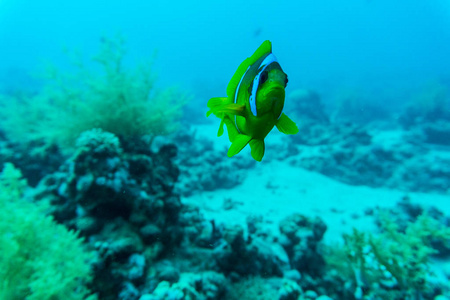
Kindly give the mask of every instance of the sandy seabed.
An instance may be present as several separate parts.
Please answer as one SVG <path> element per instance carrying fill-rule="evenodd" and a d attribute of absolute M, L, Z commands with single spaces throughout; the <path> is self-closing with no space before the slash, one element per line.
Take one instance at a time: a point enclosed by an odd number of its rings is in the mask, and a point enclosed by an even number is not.
<path fill-rule="evenodd" d="M 295 213 L 299 213 L 309 217 L 319 217 L 328 225 L 324 238 L 324 243 L 343 243 L 342 234 L 349 233 L 355 228 L 361 231 L 376 233 L 378 229 L 375 223 L 375 216 L 369 212 L 377 208 L 397 209 L 395 205 L 407 195 L 412 204 L 417 204 L 425 208 L 433 206 L 437 208 L 446 215 L 450 215 L 449 195 L 422 193 L 414 193 L 391 189 L 349 185 L 335 180 L 321 174 L 290 165 L 287 161 L 281 161 L 269 159 L 265 161 L 266 157 L 256 167 L 248 170 L 241 184 L 231 189 L 221 189 L 213 191 L 206 191 L 187 197 L 181 198 L 183 203 L 198 206 L 206 219 L 213 220 L 218 224 L 224 224 L 228 226 L 238 224 L 246 228 L 246 221 L 249 216 L 261 217 L 264 230 L 276 237 L 279 233 L 278 224 L 284 218 Z M 221 148 L 230 146 L 228 140 L 225 136 L 216 138 L 217 124 L 212 125 L 202 125 L 197 128 L 197 134 L 206 139 L 214 139 L 215 147 Z M 438 268 L 437 273 L 450 273 L 450 262 L 434 260 L 434 266 Z M 272 132 L 273 136 L 269 140 L 273 143 L 279 142 L 280 134 Z M 244 149 L 239 155 L 229 159 L 237 159 L 241 156 L 250 155 L 249 149 Z M 225 202 L 233 203 L 232 208 L 226 208 Z M 270 155 L 270 151 L 266 151 L 266 156 Z"/>

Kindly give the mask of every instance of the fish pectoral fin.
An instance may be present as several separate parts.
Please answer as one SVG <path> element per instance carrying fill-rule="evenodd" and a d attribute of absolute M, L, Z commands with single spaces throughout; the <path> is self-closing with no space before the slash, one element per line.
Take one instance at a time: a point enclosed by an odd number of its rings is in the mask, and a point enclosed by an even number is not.
<path fill-rule="evenodd" d="M 208 102 L 208 107 L 211 109 L 207 112 L 206 116 L 209 117 L 212 113 L 216 115 L 217 117 L 221 118 L 223 113 L 224 114 L 228 114 L 240 116 L 244 116 L 244 111 L 245 105 L 242 105 L 233 103 L 229 103 L 229 102 L 228 98 L 211 98 Z"/>
<path fill-rule="evenodd" d="M 231 157 L 237 154 L 250 142 L 251 138 L 250 136 L 241 134 L 238 134 L 234 139 L 228 151 L 227 156 L 230 157 Z"/>
<path fill-rule="evenodd" d="M 257 161 L 261 161 L 264 155 L 265 151 L 265 147 L 264 140 L 260 140 L 254 139 L 250 141 L 249 144 L 251 148 L 251 154 L 253 158 Z"/>
<path fill-rule="evenodd" d="M 297 126 L 286 114 L 282 113 L 276 124 L 277 129 L 281 132 L 285 134 L 296 134 L 300 131 L 299 130 Z"/>
<path fill-rule="evenodd" d="M 222 113 L 240 116 L 244 116 L 244 110 L 245 106 L 243 105 L 232 103 L 228 104 L 226 104 L 214 109 L 214 113 Z"/>
<path fill-rule="evenodd" d="M 220 107 L 226 105 L 228 102 L 228 98 L 226 97 L 214 97 L 216 98 L 212 98 L 208 101 L 207 106 L 207 107 L 211 109 L 207 112 L 206 116 L 209 117 L 212 113 L 216 113 L 216 110 Z"/>
<path fill-rule="evenodd" d="M 226 97 L 214 97 L 209 100 L 207 104 L 208 108 L 212 108 L 217 107 L 222 105 L 227 104 L 228 98 Z"/>

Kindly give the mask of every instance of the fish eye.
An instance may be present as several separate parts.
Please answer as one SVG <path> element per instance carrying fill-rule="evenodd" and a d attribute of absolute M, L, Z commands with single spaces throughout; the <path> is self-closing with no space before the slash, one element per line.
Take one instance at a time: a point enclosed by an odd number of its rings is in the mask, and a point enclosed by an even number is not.
<path fill-rule="evenodd" d="M 268 76 L 267 71 L 265 71 L 260 75 L 260 79 L 259 83 L 262 84 L 266 82 L 268 78 Z"/>

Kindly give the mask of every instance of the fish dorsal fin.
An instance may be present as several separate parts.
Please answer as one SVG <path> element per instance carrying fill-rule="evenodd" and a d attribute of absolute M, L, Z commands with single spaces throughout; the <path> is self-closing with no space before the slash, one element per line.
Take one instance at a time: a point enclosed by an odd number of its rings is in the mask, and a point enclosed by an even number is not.
<path fill-rule="evenodd" d="M 249 57 L 242 62 L 233 76 L 229 83 L 227 87 L 227 97 L 234 98 L 235 93 L 241 79 L 250 66 L 254 64 L 257 60 L 266 55 L 272 52 L 272 48 L 270 40 L 265 40 L 261 45 L 254 53 L 251 57 Z"/>

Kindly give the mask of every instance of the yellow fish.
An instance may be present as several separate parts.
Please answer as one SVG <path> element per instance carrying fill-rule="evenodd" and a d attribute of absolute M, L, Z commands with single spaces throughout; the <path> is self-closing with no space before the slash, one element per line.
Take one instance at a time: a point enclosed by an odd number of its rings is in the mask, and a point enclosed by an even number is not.
<path fill-rule="evenodd" d="M 287 134 L 296 134 L 299 130 L 295 123 L 283 113 L 285 98 L 285 90 L 288 80 L 272 51 L 271 42 L 267 40 L 257 49 L 253 55 L 242 62 L 229 83 L 227 89 L 227 97 L 210 98 L 207 105 L 209 109 L 207 116 L 213 114 L 221 120 L 218 136 L 223 134 L 223 124 L 227 126 L 228 135 L 231 145 L 227 153 L 228 157 L 236 156 L 248 143 L 251 148 L 251 155 L 257 161 L 261 161 L 265 151 L 264 139 L 275 125 L 280 132 Z"/>

